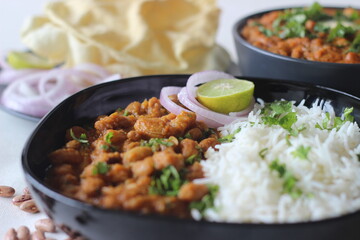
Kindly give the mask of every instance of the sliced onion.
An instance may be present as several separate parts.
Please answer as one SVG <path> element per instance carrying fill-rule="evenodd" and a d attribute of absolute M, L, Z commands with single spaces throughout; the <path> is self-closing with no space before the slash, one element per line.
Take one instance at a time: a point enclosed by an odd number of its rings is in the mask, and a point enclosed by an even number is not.
<path fill-rule="evenodd" d="M 91 63 L 83 63 L 78 65 L 73 69 L 77 70 L 84 71 L 92 74 L 97 76 L 102 79 L 108 78 L 107 77 L 112 74 L 109 71 L 102 67 L 98 65 Z"/>
<path fill-rule="evenodd" d="M 178 97 L 179 101 L 185 106 L 187 107 L 196 113 L 196 114 L 208 119 L 210 119 L 222 125 L 228 124 L 236 120 L 242 119 L 245 120 L 248 118 L 244 117 L 235 117 L 215 112 L 208 109 L 202 106 L 199 106 L 191 101 L 187 93 L 187 90 L 188 89 L 184 88 L 179 92 Z"/>
<path fill-rule="evenodd" d="M 41 74 L 32 74 L 18 81 L 16 81 L 9 85 L 3 92 L 1 100 L 4 105 L 5 106 L 16 111 L 37 117 L 41 117 L 46 114 L 51 106 L 42 98 L 38 91 L 38 82 Z"/>
<path fill-rule="evenodd" d="M 13 71 L 14 74 L 9 85 L 4 91 L 1 100 L 4 105 L 9 108 L 26 114 L 38 117 L 42 117 L 56 105 L 65 98 L 84 88 L 85 87 L 107 81 L 118 79 L 121 78 L 119 74 L 110 75 L 104 68 L 93 64 L 88 64 L 78 68 L 86 68 L 82 70 L 76 68 L 70 69 L 60 69 L 60 68 L 49 70 L 22 70 L 6 69 L 6 71 Z M 100 70 L 98 74 L 95 74 L 96 70 Z M 88 71 L 90 67 L 93 71 Z"/>
<path fill-rule="evenodd" d="M 177 115 L 181 113 L 183 111 L 189 112 L 191 111 L 182 107 L 170 100 L 169 96 L 171 95 L 178 94 L 181 90 L 186 88 L 176 87 L 164 87 L 161 89 L 160 96 L 160 102 L 168 111 L 173 113 Z M 211 119 L 205 117 L 201 115 L 196 112 L 197 120 L 198 121 L 202 121 L 208 125 L 209 127 L 216 128 L 223 125 L 223 124 L 217 122 Z"/>
<path fill-rule="evenodd" d="M 21 78 L 29 75 L 33 73 L 41 72 L 42 70 L 33 69 L 29 69 L 17 70 L 9 68 L 5 68 L 1 70 L 0 71 L 0 84 L 9 84 Z"/>
<path fill-rule="evenodd" d="M 160 102 L 164 108 L 166 108 L 168 111 L 177 115 L 181 113 L 183 111 L 189 112 L 189 110 L 182 107 L 172 101 L 169 97 L 171 95 L 178 94 L 182 88 L 183 87 L 175 87 L 171 86 L 169 87 L 164 87 L 161 89 L 160 96 Z"/>
<path fill-rule="evenodd" d="M 222 79 L 234 79 L 235 77 L 229 74 L 223 72 L 212 70 L 207 70 L 209 71 L 204 71 L 192 74 L 189 78 L 186 85 L 187 93 L 189 100 L 193 102 L 196 106 L 203 107 L 196 99 L 197 91 L 197 85 L 201 84 L 215 80 Z"/>
<path fill-rule="evenodd" d="M 121 79 L 122 78 L 120 74 L 115 74 L 111 75 L 103 79 L 102 82 L 109 82 Z"/>

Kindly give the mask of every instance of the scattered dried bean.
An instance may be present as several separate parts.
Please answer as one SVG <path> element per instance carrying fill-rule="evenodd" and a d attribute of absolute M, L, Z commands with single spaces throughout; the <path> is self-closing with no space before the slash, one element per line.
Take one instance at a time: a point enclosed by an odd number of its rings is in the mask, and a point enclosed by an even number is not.
<path fill-rule="evenodd" d="M 6 233 L 4 237 L 4 240 L 17 240 L 16 232 L 14 228 L 10 228 L 12 229 L 9 229 Z"/>
<path fill-rule="evenodd" d="M 0 197 L 12 197 L 15 193 L 15 189 L 9 186 L 0 186 Z"/>
<path fill-rule="evenodd" d="M 31 194 L 28 187 L 25 187 L 23 190 L 23 194 L 26 195 L 27 194 L 31 195 Z"/>
<path fill-rule="evenodd" d="M 56 231 L 56 227 L 52 220 L 50 219 L 41 219 L 35 222 L 35 228 L 40 231 L 45 232 L 54 232 Z"/>
<path fill-rule="evenodd" d="M 30 240 L 30 231 L 28 227 L 24 226 L 20 226 L 17 230 L 17 236 L 18 240 Z"/>
<path fill-rule="evenodd" d="M 23 202 L 20 206 L 19 205 L 20 209 L 26 212 L 32 213 L 36 213 L 40 211 L 39 210 L 36 205 L 34 200 L 30 200 Z"/>
<path fill-rule="evenodd" d="M 27 194 L 23 194 L 25 195 L 20 195 L 16 196 L 12 199 L 12 203 L 17 206 L 19 206 L 24 202 L 29 200 L 32 199 L 31 195 Z"/>
<path fill-rule="evenodd" d="M 38 230 L 37 230 L 32 234 L 31 239 L 34 240 L 45 240 L 46 238 L 45 239 L 45 234 L 42 232 Z"/>

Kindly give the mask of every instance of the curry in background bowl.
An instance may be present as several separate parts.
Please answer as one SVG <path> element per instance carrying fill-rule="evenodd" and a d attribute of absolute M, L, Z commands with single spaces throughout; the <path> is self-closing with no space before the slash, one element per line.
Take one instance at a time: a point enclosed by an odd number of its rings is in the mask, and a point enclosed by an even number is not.
<path fill-rule="evenodd" d="M 239 20 L 233 28 L 233 34 L 237 51 L 239 68 L 242 74 L 247 76 L 262 77 L 314 83 L 342 90 L 358 96 L 360 84 L 357 78 L 360 68 L 360 11 L 354 8 L 323 7 L 315 2 L 312 6 L 299 8 L 274 9 L 250 15 Z"/>
<path fill-rule="evenodd" d="M 258 18 L 252 18 L 248 20 L 246 25 L 241 31 L 241 35 L 250 43 L 255 46 L 274 53 L 294 58 L 324 62 L 360 64 L 360 11 L 353 8 L 337 9 L 323 9 L 318 3 L 314 3 L 310 8 L 301 8 L 287 9 L 279 11 L 272 11 L 263 15 Z"/>

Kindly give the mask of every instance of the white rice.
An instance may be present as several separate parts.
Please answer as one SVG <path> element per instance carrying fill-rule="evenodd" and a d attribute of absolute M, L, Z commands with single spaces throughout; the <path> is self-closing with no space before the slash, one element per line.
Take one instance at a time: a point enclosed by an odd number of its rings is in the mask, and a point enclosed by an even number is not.
<path fill-rule="evenodd" d="M 217 151 L 211 149 L 207 151 L 206 156 L 207 160 L 201 162 L 206 178 L 197 180 L 197 182 L 219 185 L 219 191 L 215 199 L 215 207 L 205 211 L 205 219 L 212 221 L 237 222 L 270 223 L 297 222 L 323 219 L 340 215 L 360 209 L 360 164 L 357 156 L 360 152 L 360 130 L 357 123 L 347 122 L 338 130 L 322 130 L 315 127 L 316 123 L 322 123 L 325 113 L 319 106 L 324 104 L 316 102 L 312 108 L 307 108 L 301 103 L 292 110 L 297 112 L 297 121 L 293 126 L 298 127 L 307 126 L 297 137 L 291 137 L 291 147 L 285 139 L 289 132 L 279 126 L 268 126 L 261 123 L 260 111 L 261 105 L 257 104 L 254 111 L 249 114 L 248 121 L 242 122 L 235 122 L 219 129 L 222 135 L 229 135 L 241 126 L 241 131 L 236 134 L 233 142 L 217 145 Z M 301 196 L 297 198 L 283 192 L 283 180 L 277 172 L 269 168 L 270 163 L 276 159 L 286 166 L 287 171 L 291 172 L 297 179 L 296 187 L 302 190 Z M 311 147 L 307 159 L 299 159 L 291 153 L 301 146 Z M 326 109 L 333 118 L 335 113 L 329 103 L 325 103 Z M 269 148 L 264 159 L 260 157 L 259 152 L 265 148 Z M 198 218 L 198 213 L 193 210 L 193 216 Z"/>

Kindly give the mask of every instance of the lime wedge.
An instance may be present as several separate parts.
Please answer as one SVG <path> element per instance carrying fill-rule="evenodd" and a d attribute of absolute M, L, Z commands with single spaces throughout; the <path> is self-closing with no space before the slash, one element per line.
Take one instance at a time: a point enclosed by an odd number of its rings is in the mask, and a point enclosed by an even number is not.
<path fill-rule="evenodd" d="M 198 87 L 197 94 L 197 98 L 200 103 L 211 110 L 221 113 L 227 114 L 230 112 L 237 112 L 242 110 L 248 107 L 252 100 L 255 86 L 253 82 L 245 80 L 233 79 L 220 79 L 208 82 Z"/>
<path fill-rule="evenodd" d="M 54 68 L 56 64 L 51 63 L 46 59 L 29 52 L 28 52 L 11 51 L 7 56 L 7 60 L 8 62 L 13 68 L 18 69 L 36 68 L 39 69 L 49 69 Z"/>

